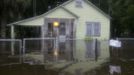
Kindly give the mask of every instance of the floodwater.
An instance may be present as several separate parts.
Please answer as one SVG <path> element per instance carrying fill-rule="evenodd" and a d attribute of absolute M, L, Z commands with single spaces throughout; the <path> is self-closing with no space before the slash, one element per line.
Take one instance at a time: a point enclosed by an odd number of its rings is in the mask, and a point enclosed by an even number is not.
<path fill-rule="evenodd" d="M 21 51 L 21 53 L 18 52 L 19 48 L 16 48 L 20 46 L 15 46 L 16 51 L 14 55 L 13 56 L 10 50 L 7 50 L 9 46 L 9 43 L 8 45 L 4 43 L 4 45 L 0 43 L 1 50 L 0 53 L 0 75 L 133 75 L 134 73 L 134 48 L 133 43 L 134 45 L 134 40 L 121 40 L 122 44 L 122 46 L 123 47 L 119 48 L 110 47 L 108 41 L 93 41 L 73 40 L 69 40 L 65 41 L 63 40 L 58 42 L 58 43 L 51 40 L 44 41 L 44 43 L 41 43 L 41 41 L 36 40 L 27 40 L 25 46 L 25 51 Z M 2 48 L 2 46 L 6 47 L 7 48 Z"/>

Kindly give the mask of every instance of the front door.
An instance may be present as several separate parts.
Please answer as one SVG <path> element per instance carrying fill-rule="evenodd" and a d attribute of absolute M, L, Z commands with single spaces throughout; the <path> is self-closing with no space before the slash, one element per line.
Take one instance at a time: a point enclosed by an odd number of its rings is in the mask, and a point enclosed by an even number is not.
<path fill-rule="evenodd" d="M 63 21 L 61 24 L 60 22 L 58 27 L 55 27 L 54 28 L 53 23 L 48 23 L 48 32 L 47 30 L 48 34 L 47 32 L 48 37 L 57 37 L 58 35 L 59 39 L 61 37 L 65 37 L 66 35 L 66 25 Z"/>
<path fill-rule="evenodd" d="M 48 23 L 48 27 L 46 28 L 48 28 L 47 35 L 49 37 L 54 37 L 54 31 L 53 24 L 52 23 Z"/>
<path fill-rule="evenodd" d="M 59 32 L 59 39 L 66 39 L 66 24 L 63 22 L 61 22 L 59 26 L 59 30 L 58 28 Z"/>

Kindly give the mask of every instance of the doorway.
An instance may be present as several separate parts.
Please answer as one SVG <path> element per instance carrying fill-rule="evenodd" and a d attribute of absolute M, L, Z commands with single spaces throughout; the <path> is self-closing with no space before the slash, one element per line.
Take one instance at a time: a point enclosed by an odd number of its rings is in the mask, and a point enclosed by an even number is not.
<path fill-rule="evenodd" d="M 73 22 L 75 20 L 71 19 L 59 19 L 49 18 L 48 20 L 48 18 L 45 20 L 46 24 L 46 29 L 47 27 L 46 36 L 49 37 L 58 37 L 60 39 L 73 38 L 73 34 L 74 36 L 73 31 L 73 25 L 74 27 Z M 53 25 L 53 21 L 54 23 L 55 21 L 58 22 L 59 25 L 56 27 Z"/>

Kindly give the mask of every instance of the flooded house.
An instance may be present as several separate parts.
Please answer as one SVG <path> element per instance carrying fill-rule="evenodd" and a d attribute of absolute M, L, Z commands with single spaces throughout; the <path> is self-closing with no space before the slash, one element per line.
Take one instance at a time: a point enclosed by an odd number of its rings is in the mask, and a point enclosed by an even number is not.
<path fill-rule="evenodd" d="M 109 40 L 110 34 L 110 16 L 105 13 L 104 12 L 89 1 L 87 0 L 70 0 L 56 7 L 41 15 L 26 19 L 16 22 L 9 24 L 11 27 L 11 37 L 14 38 L 15 38 L 14 30 L 14 26 L 20 25 L 21 26 L 22 26 L 40 27 L 41 31 L 40 29 L 41 36 L 40 34 L 39 38 L 51 38 L 49 39 L 43 39 L 44 41 L 41 45 L 41 40 L 37 46 L 37 43 L 39 42 L 35 41 L 33 43 L 31 38 L 30 42 L 26 42 L 29 40 L 25 39 L 25 44 L 23 44 L 27 47 L 28 46 L 27 43 L 30 43 L 31 45 L 31 50 L 41 50 L 49 51 L 49 54 L 57 48 L 61 54 L 65 54 L 61 58 L 63 57 L 72 56 L 71 53 L 74 50 L 73 48 L 76 48 L 76 53 L 78 53 L 76 57 L 74 57 L 81 60 L 85 60 L 85 56 L 87 57 L 88 58 L 90 57 L 95 58 L 97 53 L 100 53 L 94 48 L 97 47 L 99 51 L 100 50 L 107 50 L 106 53 L 109 49 L 109 46 L 103 46 L 103 43 L 97 42 L 97 46 L 91 41 L 93 43 L 89 43 L 89 41 L 89 40 L 95 39 L 102 40 Z M 53 38 L 55 38 L 59 40 L 60 41 L 54 41 Z M 71 40 L 71 38 L 73 42 L 68 42 L 68 40 Z M 23 49 L 23 50 L 27 51 L 27 48 Z M 83 40 L 87 40 L 88 42 L 86 42 Z M 78 55 L 82 53 L 84 55 Z M 67 59 L 72 59 L 71 57 Z M 85 51 L 86 51 L 86 55 L 85 55 Z M 66 53 L 66 52 L 70 52 L 70 53 Z M 95 51 L 95 49 L 96 50 L 96 54 Z M 54 42 L 59 42 L 57 43 Z"/>
<path fill-rule="evenodd" d="M 93 4 L 87 0 L 70 0 L 56 7 L 41 15 L 33 17 L 19 21 L 12 23 L 8 24 L 11 26 L 11 38 L 15 38 L 14 27 L 15 26 L 35 27 L 39 27 L 40 29 L 40 36 L 37 36 L 42 38 L 49 37 L 56 37 L 64 39 L 68 38 L 71 39 L 80 39 L 91 38 L 95 38 L 105 40 L 103 39 L 108 40 L 110 36 L 110 17 L 100 9 Z"/>
<path fill-rule="evenodd" d="M 56 7 L 41 15 L 26 19 L 12 23 L 8 24 L 11 28 L 11 39 L 0 39 L 0 75 L 19 75 L 17 74 L 26 75 L 133 75 L 134 73 L 134 58 L 133 60 L 134 54 L 134 48 L 133 43 L 134 45 L 134 39 L 132 38 L 127 39 L 123 38 L 117 39 L 122 42 L 122 47 L 119 48 L 115 47 L 109 47 L 110 27 L 110 17 L 100 9 L 93 4 L 87 0 L 68 0 L 68 1 Z M 29 38 L 23 37 L 23 40 L 19 39 L 15 39 L 16 37 L 15 31 L 16 27 L 17 26 L 32 27 L 41 29 L 37 32 L 41 34 L 36 38 Z M 35 32 L 32 33 L 35 34 Z"/>
<path fill-rule="evenodd" d="M 73 74 L 77 74 L 82 69 L 81 73 L 84 73 L 96 67 L 97 67 L 106 62 L 110 55 L 109 54 L 109 47 L 108 42 L 110 35 L 110 17 L 100 9 L 93 4 L 87 0 L 69 0 L 64 3 L 56 7 L 41 15 L 26 19 L 12 23 L 8 24 L 11 26 L 11 38 L 14 39 L 15 37 L 15 30 L 14 32 L 15 26 L 36 27 L 34 28 L 39 27 L 40 29 L 40 36 L 37 37 L 39 38 L 26 38 L 24 37 L 22 45 L 22 59 L 21 63 L 28 63 L 31 65 L 44 65 L 46 69 L 62 70 L 60 71 L 63 72 L 67 72 Z M 12 49 L 16 49 L 15 42 L 13 42 L 11 46 L 11 47 L 13 54 L 12 52 L 13 55 L 15 50 Z M 98 39 L 99 40 L 94 40 L 94 39 Z"/>

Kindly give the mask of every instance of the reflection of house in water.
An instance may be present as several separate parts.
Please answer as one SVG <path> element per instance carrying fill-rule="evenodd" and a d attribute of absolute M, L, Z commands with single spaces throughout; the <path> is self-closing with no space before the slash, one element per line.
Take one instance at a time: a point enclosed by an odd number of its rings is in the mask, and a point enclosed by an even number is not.
<path fill-rule="evenodd" d="M 86 50 L 87 48 L 86 53 L 86 58 L 88 58 L 92 59 L 97 60 L 97 58 L 98 58 L 100 54 L 100 49 L 101 51 L 100 46 L 100 41 L 91 40 L 91 42 L 85 42 L 86 44 Z"/>
<path fill-rule="evenodd" d="M 28 57 L 28 59 L 31 58 L 34 60 L 42 59 L 43 60 L 39 60 L 42 64 L 46 62 L 50 62 L 63 61 L 71 61 L 75 58 L 73 58 L 74 53 L 73 55 L 74 51 L 73 53 L 74 49 L 75 46 L 73 45 L 75 45 L 73 40 L 67 40 L 63 42 L 64 41 L 58 41 L 57 45 L 55 44 L 55 40 L 45 40 L 44 43 L 44 47 L 45 47 L 43 52 L 42 53 L 39 49 L 37 53 L 37 51 L 32 51 L 34 50 L 30 51 L 32 52 L 26 53 L 25 52 L 26 58 L 23 59 L 26 60 L 27 60 Z M 56 46 L 58 47 L 55 47 Z M 38 55 L 38 58 L 37 57 Z"/>
<path fill-rule="evenodd" d="M 76 59 L 82 60 L 86 60 L 84 59 L 89 60 L 97 60 L 98 58 L 109 57 L 109 53 L 108 52 L 109 50 L 108 41 L 97 41 L 93 40 L 87 41 L 80 40 L 76 41 L 76 51 L 77 49 L 76 54 Z M 104 51 L 105 50 L 107 51 Z M 103 53 L 105 54 L 102 54 Z"/>
<path fill-rule="evenodd" d="M 44 56 L 46 61 L 55 61 L 54 57 L 58 58 L 56 60 L 65 60 L 65 61 L 72 61 L 73 60 L 73 54 L 72 54 L 74 49 L 73 49 L 73 45 L 74 45 L 73 41 L 68 40 L 63 42 L 63 41 L 60 42 L 60 41 L 58 42 L 58 47 L 56 48 L 54 44 L 53 45 L 49 45 L 49 43 L 47 41 L 46 44 L 48 44 L 49 46 L 48 45 L 46 49 L 47 49 L 47 54 L 45 53 L 46 55 Z M 49 46 L 51 46 L 50 48 Z M 56 51 L 56 54 L 55 54 Z"/>
<path fill-rule="evenodd" d="M 55 50 L 55 46 L 51 43 L 51 46 L 49 41 L 48 43 L 48 41 L 44 44 L 47 45 L 45 49 L 46 49 L 44 53 L 38 54 L 38 58 L 36 54 L 30 55 L 29 53 L 29 57 L 25 57 L 25 59 L 30 58 L 34 61 L 36 60 L 40 61 L 40 63 L 38 62 L 36 63 L 35 61 L 35 64 L 40 64 L 44 65 L 43 64 L 48 66 L 50 66 L 45 68 L 50 69 L 56 69 L 56 70 L 60 69 L 61 72 L 65 72 L 74 73 L 79 69 L 83 69 L 81 71 L 81 73 L 85 73 L 86 71 L 90 71 L 89 70 L 101 65 L 103 63 L 107 61 L 107 58 L 109 58 L 109 50 L 108 41 L 94 41 L 90 40 L 92 41 L 76 40 L 67 40 L 64 42 L 60 42 L 59 41 L 58 46 Z M 25 60 L 24 62 L 26 62 Z M 96 43 L 98 44 L 95 44 Z"/>
<path fill-rule="evenodd" d="M 121 74 L 121 67 L 119 66 L 114 65 L 110 65 L 109 67 L 109 71 L 111 75 L 114 75 L 114 73 Z"/>
<path fill-rule="evenodd" d="M 95 43 L 96 41 L 91 41 L 93 40 L 89 41 L 84 41 L 80 40 L 82 41 L 76 41 L 76 49 L 74 57 L 75 60 L 79 60 L 75 63 L 71 64 L 71 66 L 69 66 L 63 70 L 61 71 L 66 72 L 73 74 L 72 73 L 76 75 L 78 71 L 77 71 L 78 69 L 80 74 L 81 73 L 83 75 L 83 73 L 87 72 L 88 71 L 97 67 L 102 66 L 100 65 L 108 61 L 107 59 L 109 58 L 109 48 L 108 41 L 99 41 L 98 40 L 96 45 Z"/>

